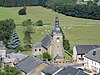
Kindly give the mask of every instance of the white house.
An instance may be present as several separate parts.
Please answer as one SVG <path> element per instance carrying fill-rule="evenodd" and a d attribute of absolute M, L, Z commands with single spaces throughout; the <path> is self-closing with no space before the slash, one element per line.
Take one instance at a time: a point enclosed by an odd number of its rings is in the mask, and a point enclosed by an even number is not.
<path fill-rule="evenodd" d="M 98 48 L 100 48 L 100 46 L 96 45 L 92 45 L 94 44 L 90 45 L 86 44 L 88 45 L 77 45 L 73 47 L 73 60 L 75 60 L 80 63 L 80 62 L 83 63 L 84 62 L 84 58 L 85 54 L 86 54 L 93 49 Z"/>
<path fill-rule="evenodd" d="M 93 72 L 99 73 L 100 71 L 100 48 L 95 48 L 97 49 L 94 49 L 90 51 L 85 55 L 84 60 L 84 68 Z"/>

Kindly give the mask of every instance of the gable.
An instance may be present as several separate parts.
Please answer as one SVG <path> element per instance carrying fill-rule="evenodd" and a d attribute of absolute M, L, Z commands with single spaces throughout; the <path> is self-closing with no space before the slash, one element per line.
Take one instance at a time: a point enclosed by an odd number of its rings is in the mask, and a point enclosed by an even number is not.
<path fill-rule="evenodd" d="M 46 35 L 41 41 L 41 44 L 47 51 L 50 46 L 52 41 L 52 39 L 50 35 Z"/>

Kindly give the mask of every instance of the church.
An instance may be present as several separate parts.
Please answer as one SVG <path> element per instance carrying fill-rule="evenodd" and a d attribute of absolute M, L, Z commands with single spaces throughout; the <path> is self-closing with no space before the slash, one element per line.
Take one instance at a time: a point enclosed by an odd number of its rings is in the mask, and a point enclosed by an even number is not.
<path fill-rule="evenodd" d="M 47 52 L 51 55 L 52 59 L 57 61 L 65 59 L 64 58 L 64 54 L 63 41 L 62 29 L 61 28 L 59 25 L 59 20 L 57 15 L 55 18 L 55 26 L 53 28 L 52 32 L 52 36 L 47 34 L 40 42 L 35 43 L 32 47 L 32 55 L 36 56 L 41 54 L 45 52 Z"/>

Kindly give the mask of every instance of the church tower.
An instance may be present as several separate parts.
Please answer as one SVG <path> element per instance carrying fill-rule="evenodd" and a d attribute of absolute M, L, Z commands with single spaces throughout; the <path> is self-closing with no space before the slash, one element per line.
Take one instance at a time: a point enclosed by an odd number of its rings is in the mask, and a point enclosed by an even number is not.
<path fill-rule="evenodd" d="M 64 58 L 64 54 L 63 41 L 63 37 L 61 27 L 59 25 L 59 20 L 57 15 L 55 18 L 55 25 L 52 32 L 53 32 L 53 59 L 56 60 L 63 60 Z"/>

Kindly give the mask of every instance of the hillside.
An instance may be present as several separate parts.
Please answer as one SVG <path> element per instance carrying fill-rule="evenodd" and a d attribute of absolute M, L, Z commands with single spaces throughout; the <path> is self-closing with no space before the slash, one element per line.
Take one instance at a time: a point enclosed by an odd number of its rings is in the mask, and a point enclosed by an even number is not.
<path fill-rule="evenodd" d="M 61 14 L 58 14 L 60 22 L 60 25 L 64 31 L 66 39 L 68 39 L 71 45 L 71 49 L 73 45 L 80 44 L 99 44 L 100 46 L 100 21 L 98 20 L 92 20 L 88 19 L 76 18 L 68 16 L 65 16 Z M 24 43 L 22 42 L 23 38 L 23 26 L 20 25 L 22 21 L 29 19 L 32 19 L 32 22 L 35 23 L 36 21 L 41 19 L 43 22 L 44 23 L 50 23 L 50 25 L 46 25 L 41 27 L 33 26 L 33 29 L 36 30 L 37 30 L 37 32 L 32 34 L 32 43 L 34 43 L 41 40 L 46 34 L 50 33 L 50 31 L 46 32 L 46 30 L 51 30 L 53 28 L 55 21 L 55 14 L 57 14 L 53 11 L 49 9 L 44 8 L 39 6 L 38 7 L 34 6 L 35 7 L 27 7 L 27 15 L 25 16 L 19 16 L 17 12 L 18 12 L 18 10 L 22 8 L 18 7 L 6 8 L 0 7 L 0 19 L 7 19 L 11 18 L 14 19 L 16 24 L 20 24 L 17 26 L 17 30 L 21 40 L 22 44 L 22 47 Z"/>

